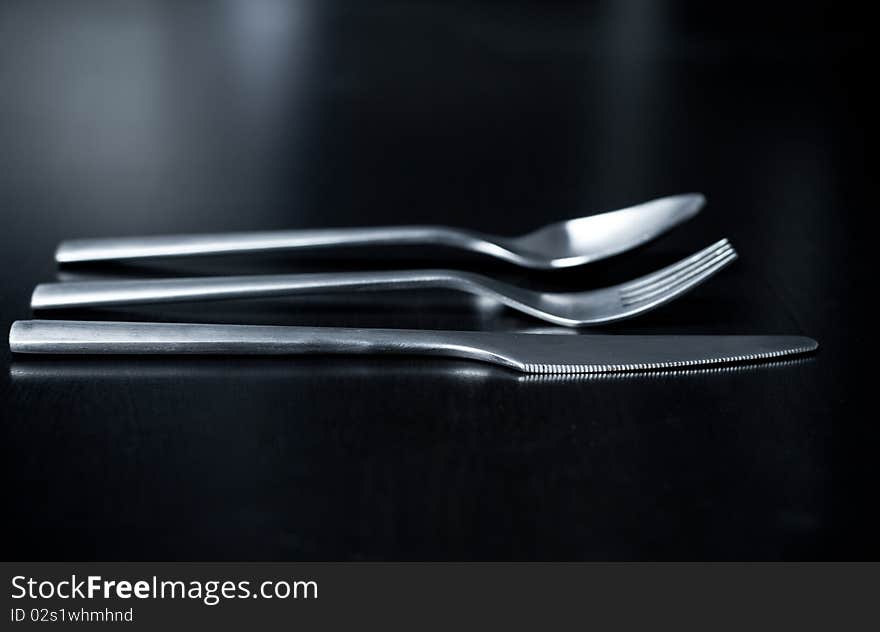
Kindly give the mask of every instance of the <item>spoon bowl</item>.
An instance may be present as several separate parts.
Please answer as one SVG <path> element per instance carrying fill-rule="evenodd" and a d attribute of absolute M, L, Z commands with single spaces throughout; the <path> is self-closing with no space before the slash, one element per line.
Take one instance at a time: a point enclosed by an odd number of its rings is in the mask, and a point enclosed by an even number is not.
<path fill-rule="evenodd" d="M 519 259 L 519 263 L 527 267 L 543 269 L 565 268 L 584 264 L 610 257 L 638 246 L 655 238 L 666 231 L 696 215 L 705 204 L 705 197 L 697 192 L 661 198 L 623 209 L 550 224 L 520 237 L 510 239 L 506 242 Z"/>

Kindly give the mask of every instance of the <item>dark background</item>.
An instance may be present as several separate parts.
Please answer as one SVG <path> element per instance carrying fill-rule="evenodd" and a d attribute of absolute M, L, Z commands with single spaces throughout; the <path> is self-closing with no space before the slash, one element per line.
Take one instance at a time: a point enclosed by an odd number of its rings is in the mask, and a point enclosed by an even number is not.
<path fill-rule="evenodd" d="M 541 381 L 462 361 L 399 359 L 31 359 L 0 350 L 0 407 L 4 469 L 2 558 L 21 560 L 469 560 L 860 559 L 876 557 L 869 379 L 858 369 L 869 345 L 864 317 L 873 287 L 859 259 L 871 244 L 857 235 L 860 215 L 870 208 L 866 143 L 870 92 L 876 79 L 866 15 L 837 3 L 692 3 L 645 0 L 569 3 L 352 2 L 256 0 L 209 2 L 1 2 L 0 19 L 0 330 L 29 315 L 28 296 L 36 283 L 55 279 L 449 265 L 480 269 L 520 283 L 554 289 L 604 286 L 651 270 L 727 236 L 742 258 L 712 282 L 657 312 L 603 332 L 805 333 L 823 345 L 818 356 L 786 364 L 683 374 Z M 703 191 L 710 202 L 700 216 L 642 249 L 581 270 L 532 274 L 483 259 L 440 252 L 343 253 L 337 256 L 239 258 L 56 270 L 51 253 L 63 237 L 434 222 L 514 235 L 548 222 L 685 191 Z M 422 292 L 350 297 L 321 297 L 66 313 L 64 317 L 534 331 L 542 323 L 453 294 Z"/>

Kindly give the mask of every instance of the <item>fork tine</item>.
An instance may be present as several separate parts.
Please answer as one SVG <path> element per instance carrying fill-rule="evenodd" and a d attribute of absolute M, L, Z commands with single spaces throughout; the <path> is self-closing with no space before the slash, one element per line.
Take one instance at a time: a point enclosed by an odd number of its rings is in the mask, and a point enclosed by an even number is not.
<path fill-rule="evenodd" d="M 673 290 L 678 286 L 686 283 L 691 279 L 701 274 L 705 271 L 718 269 L 736 259 L 737 255 L 733 249 L 718 255 L 710 260 L 682 271 L 661 283 L 656 284 L 648 291 L 642 291 L 622 295 L 622 299 L 631 304 L 651 300 L 656 296 Z"/>
<path fill-rule="evenodd" d="M 677 262 L 666 267 L 620 285 L 619 288 L 622 291 L 633 291 L 647 285 L 652 284 L 659 280 L 684 268 L 689 267 L 694 264 L 712 257 L 716 254 L 731 248 L 729 241 L 725 238 Z"/>
<path fill-rule="evenodd" d="M 699 270 L 694 270 L 688 276 L 666 286 L 662 290 L 634 298 L 622 299 L 623 306 L 631 308 L 639 307 L 640 311 L 654 308 L 660 304 L 670 301 L 699 285 L 736 260 L 739 256 L 733 251 L 719 258 L 711 264 L 703 267 Z"/>
<path fill-rule="evenodd" d="M 738 254 L 734 252 L 710 267 L 700 272 L 668 289 L 661 297 L 660 303 L 671 300 L 689 291 L 707 280 L 725 268 L 738 259 Z M 659 303 L 656 296 L 651 302 L 656 306 Z"/>
<path fill-rule="evenodd" d="M 674 285 L 682 280 L 690 277 L 720 260 L 732 254 L 736 254 L 731 245 L 708 257 L 700 260 L 693 261 L 690 265 L 681 268 L 675 272 L 665 275 L 658 280 L 648 285 L 643 285 L 635 290 L 627 289 L 621 290 L 621 296 L 634 300 L 638 300 L 642 297 L 647 297 L 663 291 L 667 288 Z"/>

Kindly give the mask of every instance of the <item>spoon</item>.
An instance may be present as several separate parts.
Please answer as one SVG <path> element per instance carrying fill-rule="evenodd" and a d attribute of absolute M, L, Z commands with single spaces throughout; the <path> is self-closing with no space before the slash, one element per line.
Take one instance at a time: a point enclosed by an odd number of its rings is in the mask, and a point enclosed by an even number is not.
<path fill-rule="evenodd" d="M 167 257 L 288 251 L 349 246 L 432 245 L 443 246 L 484 254 L 527 268 L 548 270 L 576 266 L 613 256 L 645 243 L 695 215 L 705 203 L 704 195 L 692 193 L 661 198 L 627 208 L 550 224 L 519 237 L 494 236 L 470 230 L 441 226 L 401 226 L 362 228 L 316 229 L 68 240 L 60 244 L 54 256 L 60 264 Z"/>

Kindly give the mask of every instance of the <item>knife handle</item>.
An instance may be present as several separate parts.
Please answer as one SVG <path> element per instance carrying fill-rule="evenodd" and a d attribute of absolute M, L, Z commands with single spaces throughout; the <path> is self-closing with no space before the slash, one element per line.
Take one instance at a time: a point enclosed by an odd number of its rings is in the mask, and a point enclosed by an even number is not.
<path fill-rule="evenodd" d="M 470 332 L 281 326 L 90 321 L 31 320 L 14 322 L 9 335 L 10 350 L 15 353 L 35 354 L 118 355 L 278 355 L 323 354 L 368 354 L 460 357 L 488 362 L 522 370 L 521 364 L 504 352 L 503 342 L 492 343 L 483 335 Z"/>

